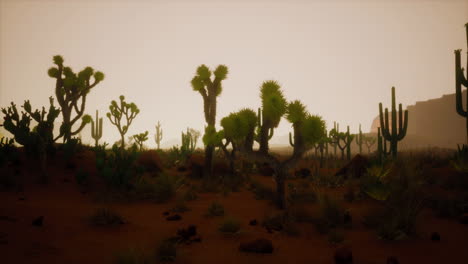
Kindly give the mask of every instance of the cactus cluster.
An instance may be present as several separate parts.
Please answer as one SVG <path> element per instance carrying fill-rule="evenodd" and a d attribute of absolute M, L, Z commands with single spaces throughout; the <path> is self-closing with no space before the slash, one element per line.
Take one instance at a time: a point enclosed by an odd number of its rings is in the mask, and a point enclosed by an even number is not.
<path fill-rule="evenodd" d="M 465 118 L 466 125 L 467 141 L 468 145 L 468 105 L 466 110 L 463 109 L 462 90 L 463 86 L 468 89 L 468 54 L 467 57 L 467 66 L 466 68 L 467 76 L 464 75 L 464 69 L 461 65 L 461 50 L 455 50 L 455 64 L 456 84 L 455 88 L 456 92 L 456 110 L 459 115 Z M 465 23 L 467 42 L 467 49 L 468 47 L 468 22 L 466 25 Z M 466 100 L 468 101 L 468 91 Z"/>
<path fill-rule="evenodd" d="M 398 149 L 398 141 L 401 141 L 405 136 L 407 131 L 408 123 L 408 110 L 404 110 L 404 118 L 403 113 L 402 104 L 399 104 L 399 112 L 396 111 L 395 94 L 395 87 L 392 87 L 392 101 L 391 124 L 389 124 L 388 108 L 385 108 L 385 117 L 382 109 L 382 103 L 379 103 L 379 108 L 380 126 L 382 135 L 384 139 L 390 142 L 390 151 L 393 158 L 396 158 Z M 397 117 L 397 112 L 398 114 L 398 120 Z M 396 125 L 398 121 L 398 126 Z"/>

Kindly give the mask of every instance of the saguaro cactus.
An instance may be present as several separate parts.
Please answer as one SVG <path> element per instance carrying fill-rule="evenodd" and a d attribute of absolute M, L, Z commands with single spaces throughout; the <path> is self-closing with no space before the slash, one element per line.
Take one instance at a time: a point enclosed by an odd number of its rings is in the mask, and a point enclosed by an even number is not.
<path fill-rule="evenodd" d="M 196 74 L 191 81 L 191 83 L 193 90 L 199 92 L 203 99 L 205 120 L 208 125 L 206 129 L 204 138 L 208 139 L 213 133 L 207 135 L 207 131 L 216 132 L 215 126 L 216 120 L 216 113 L 217 103 L 216 98 L 222 93 L 222 81 L 227 78 L 228 68 L 224 65 L 219 65 L 213 73 L 215 77 L 213 81 L 211 78 L 212 73 L 206 65 L 202 65 L 197 68 Z M 215 147 L 212 143 L 205 146 L 205 158 L 204 171 L 205 177 L 211 177 L 212 173 L 212 166 L 213 154 Z M 211 142 L 211 140 L 205 140 L 205 142 Z"/>
<path fill-rule="evenodd" d="M 83 115 L 85 108 L 86 98 L 92 88 L 93 88 L 104 79 L 104 74 L 99 71 L 95 72 L 93 68 L 87 67 L 78 73 L 74 73 L 70 67 L 66 67 L 63 65 L 64 59 L 58 55 L 53 57 L 54 64 L 56 64 L 56 67 L 52 67 L 47 71 L 49 76 L 56 79 L 55 92 L 56 97 L 61 109 L 63 120 L 60 130 L 60 134 L 55 140 L 63 136 L 64 142 L 68 141 L 73 136 L 79 133 L 91 119 L 88 115 Z M 72 126 L 82 117 L 83 117 L 80 126 L 74 131 L 72 131 Z M 72 117 L 72 111 L 76 112 L 76 116 Z M 92 76 L 95 81 L 90 81 Z"/>
<path fill-rule="evenodd" d="M 382 135 L 386 140 L 390 142 L 390 150 L 394 159 L 397 155 L 397 147 L 398 141 L 401 141 L 405 136 L 407 131 L 408 123 L 408 112 L 409 111 L 405 110 L 403 119 L 402 104 L 399 104 L 398 119 L 397 119 L 397 115 L 395 99 L 395 87 L 392 87 L 392 101 L 391 124 L 391 129 L 390 126 L 388 116 L 388 108 L 385 108 L 385 120 L 383 114 L 382 107 L 382 103 L 379 103 L 379 110 L 380 124 Z M 398 120 L 398 128 L 397 126 L 397 122 Z"/>
<path fill-rule="evenodd" d="M 362 150 L 363 138 L 361 128 L 361 124 L 359 124 L 359 132 L 360 133 L 356 134 L 355 141 L 356 143 L 359 147 L 359 154 L 362 154 Z"/>
<path fill-rule="evenodd" d="M 98 110 L 96 110 L 96 121 L 92 120 L 91 121 L 91 135 L 92 137 L 95 141 L 95 146 L 99 146 L 98 145 L 99 138 L 100 140 L 102 136 L 103 120 L 102 118 L 99 118 L 98 114 Z"/>
<path fill-rule="evenodd" d="M 468 51 L 467 54 L 467 69 L 466 67 L 467 76 L 464 76 L 464 70 L 461 66 L 461 49 L 455 51 L 455 62 L 456 84 L 456 110 L 458 114 L 465 118 L 466 122 L 467 143 L 468 145 L 468 105 L 466 110 L 463 109 L 462 94 L 462 86 L 468 89 Z M 468 47 L 468 22 L 466 25 L 465 23 L 467 42 L 467 49 Z M 467 103 L 468 101 L 468 91 L 467 93 Z"/>
<path fill-rule="evenodd" d="M 344 151 L 346 150 L 347 159 L 349 160 L 351 159 L 351 155 L 350 146 L 354 138 L 354 135 L 351 135 L 349 131 L 349 126 L 347 126 L 347 131 L 346 133 L 342 132 L 339 132 L 339 128 L 338 124 L 336 129 L 332 129 L 330 133 L 330 137 L 332 138 L 332 142 L 338 146 L 338 147 L 341 151 L 341 159 L 344 159 Z"/>
<path fill-rule="evenodd" d="M 129 103 L 125 102 L 125 98 L 122 94 L 119 98 L 120 100 L 120 104 L 113 100 L 109 108 L 110 112 L 107 113 L 107 116 L 112 124 L 116 126 L 121 136 L 121 150 L 123 151 L 125 147 L 125 135 L 127 132 L 129 127 L 136 116 L 140 111 L 137 106 L 133 103 Z M 122 117 L 125 117 L 126 124 L 123 124 Z"/>
<path fill-rule="evenodd" d="M 390 154 L 391 154 L 391 150 L 387 150 L 387 144 L 385 139 L 382 135 L 381 137 L 381 129 L 379 126 L 378 131 L 377 139 L 378 141 L 378 150 L 377 148 L 379 161 L 381 164 L 383 160 Z"/>
<path fill-rule="evenodd" d="M 156 129 L 155 137 L 155 141 L 157 145 L 157 149 L 160 149 L 160 144 L 163 137 L 163 133 L 159 120 L 158 123 L 155 127 Z"/>

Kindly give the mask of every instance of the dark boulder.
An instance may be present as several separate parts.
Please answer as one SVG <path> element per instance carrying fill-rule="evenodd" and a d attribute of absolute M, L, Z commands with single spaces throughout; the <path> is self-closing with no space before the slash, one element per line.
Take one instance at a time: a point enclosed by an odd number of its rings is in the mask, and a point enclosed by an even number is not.
<path fill-rule="evenodd" d="M 399 262 L 397 258 L 393 256 L 389 256 L 391 257 L 388 257 L 387 262 L 387 264 L 399 264 Z"/>
<path fill-rule="evenodd" d="M 175 215 L 170 216 L 165 219 L 168 221 L 178 221 L 182 219 L 182 218 L 179 214 L 175 214 Z"/>
<path fill-rule="evenodd" d="M 431 235 L 431 240 L 434 241 L 440 241 L 441 239 L 440 234 L 437 232 L 433 232 Z"/>
<path fill-rule="evenodd" d="M 341 247 L 337 249 L 336 248 L 334 255 L 335 264 L 351 264 L 353 263 L 353 259 L 352 252 L 349 248 L 345 247 Z"/>
<path fill-rule="evenodd" d="M 43 216 L 39 216 L 39 217 L 33 220 L 32 223 L 33 226 L 39 227 L 43 226 L 43 222 L 44 218 Z"/>
<path fill-rule="evenodd" d="M 272 254 L 274 249 L 271 240 L 265 239 L 257 239 L 249 242 L 241 243 L 239 247 L 239 250 L 243 252 L 257 253 L 262 254 Z"/>

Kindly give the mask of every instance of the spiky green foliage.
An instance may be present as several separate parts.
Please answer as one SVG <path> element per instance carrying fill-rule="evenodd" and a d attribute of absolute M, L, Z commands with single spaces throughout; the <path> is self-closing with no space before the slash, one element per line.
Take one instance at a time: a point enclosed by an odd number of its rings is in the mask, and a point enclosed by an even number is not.
<path fill-rule="evenodd" d="M 222 81 L 226 79 L 228 74 L 228 68 L 224 65 L 218 65 L 214 72 L 214 79 L 211 78 L 212 72 L 207 66 L 203 64 L 198 67 L 196 71 L 196 75 L 192 78 L 191 83 L 193 90 L 200 93 L 203 99 L 204 107 L 204 114 L 209 134 L 204 135 L 203 140 L 205 144 L 205 168 L 204 173 L 206 177 L 210 177 L 212 173 L 212 162 L 215 143 L 217 142 L 212 136 L 217 133 L 215 128 L 216 118 L 216 113 L 217 103 L 216 98 L 222 93 Z"/>
<path fill-rule="evenodd" d="M 155 137 L 155 141 L 157 146 L 157 149 L 160 149 L 160 144 L 162 140 L 163 136 L 163 131 L 161 127 L 159 120 L 158 123 L 155 127 L 156 129 Z"/>
<path fill-rule="evenodd" d="M 148 140 L 148 131 L 143 132 L 145 133 L 141 133 L 134 135 L 133 134 L 133 138 L 135 142 L 138 146 L 140 151 L 144 150 L 143 149 L 143 146 L 144 142 Z"/>
<path fill-rule="evenodd" d="M 100 118 L 99 119 L 98 110 L 96 110 L 96 121 L 92 120 L 91 121 L 91 135 L 92 137 L 95 141 L 95 146 L 98 146 L 99 144 L 99 138 L 100 140 L 102 136 L 103 120 L 104 119 Z"/>
<path fill-rule="evenodd" d="M 403 119 L 403 115 L 402 104 L 399 104 L 398 119 L 397 119 L 397 115 L 395 99 L 395 87 L 392 87 L 392 103 L 391 124 L 389 124 L 388 112 L 388 108 L 385 108 L 385 119 L 382 109 L 382 103 L 379 103 L 379 110 L 380 124 L 382 135 L 386 140 L 390 142 L 390 148 L 393 158 L 396 158 L 397 152 L 398 141 L 401 141 L 406 135 L 408 124 L 408 110 L 405 110 L 404 115 L 404 122 Z M 398 120 L 398 128 L 397 126 L 397 122 Z"/>
<path fill-rule="evenodd" d="M 468 106 L 466 111 L 463 108 L 462 91 L 462 87 L 468 88 L 468 54 L 467 57 L 467 66 L 466 68 L 467 76 L 464 75 L 464 69 L 461 65 L 461 50 L 455 50 L 455 70 L 456 84 L 455 88 L 456 92 L 456 110 L 459 115 L 465 117 L 466 123 L 467 143 L 468 145 Z M 467 42 L 467 48 L 468 46 L 468 22 L 466 25 L 465 23 Z M 467 93 L 467 102 L 468 100 L 468 91 Z"/>
<path fill-rule="evenodd" d="M 61 109 L 63 120 L 60 130 L 60 135 L 55 140 L 63 136 L 64 142 L 70 140 L 72 136 L 77 135 L 91 120 L 90 116 L 84 115 L 86 99 L 87 96 L 92 89 L 104 79 L 104 74 L 99 71 L 94 71 L 94 69 L 90 67 L 86 67 L 78 73 L 74 73 L 72 69 L 63 65 L 64 59 L 58 55 L 53 57 L 53 61 L 56 66 L 49 69 L 48 74 L 50 77 L 56 79 L 55 92 L 56 97 Z M 81 124 L 76 130 L 72 130 L 73 125 L 81 118 Z M 76 114 L 73 116 L 73 111 Z"/>
<path fill-rule="evenodd" d="M 140 111 L 137 106 L 133 103 L 126 103 L 125 98 L 122 94 L 119 98 L 120 100 L 119 105 L 114 99 L 111 103 L 109 107 L 109 111 L 106 115 L 112 124 L 116 126 L 121 136 L 121 150 L 125 149 L 125 135 L 127 132 L 129 127 L 134 119 Z M 123 117 L 126 120 L 122 120 Z"/>

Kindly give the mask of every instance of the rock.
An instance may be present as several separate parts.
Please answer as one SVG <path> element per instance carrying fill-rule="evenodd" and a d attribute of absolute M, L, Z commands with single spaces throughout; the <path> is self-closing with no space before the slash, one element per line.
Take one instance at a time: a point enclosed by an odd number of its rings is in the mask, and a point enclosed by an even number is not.
<path fill-rule="evenodd" d="M 167 216 L 171 213 L 168 211 L 167 211 L 163 212 L 164 217 L 165 216 Z"/>
<path fill-rule="evenodd" d="M 334 256 L 335 264 L 351 264 L 353 263 L 353 259 L 352 252 L 349 248 L 345 247 L 341 247 L 335 250 Z"/>
<path fill-rule="evenodd" d="M 468 225 L 468 213 L 466 213 L 462 215 L 459 220 L 461 224 Z"/>
<path fill-rule="evenodd" d="M 197 229 L 195 225 L 190 225 L 186 228 L 182 228 L 177 231 L 177 234 L 180 239 L 184 241 L 188 240 L 192 239 L 190 238 L 197 235 Z"/>
<path fill-rule="evenodd" d="M 23 201 L 25 201 L 25 197 L 19 197 L 18 200 Z"/>
<path fill-rule="evenodd" d="M 347 226 L 351 225 L 352 223 L 352 217 L 349 211 L 346 211 L 343 216 L 343 224 Z"/>
<path fill-rule="evenodd" d="M 239 250 L 245 252 L 256 253 L 265 254 L 269 254 L 273 253 L 273 246 L 271 240 L 260 238 L 262 239 L 257 239 L 249 242 L 241 243 L 239 247 Z"/>
<path fill-rule="evenodd" d="M 441 238 L 439 233 L 437 232 L 433 232 L 431 235 L 431 240 L 434 241 L 440 241 Z"/>
<path fill-rule="evenodd" d="M 198 243 L 202 241 L 202 240 L 201 236 L 196 236 L 194 237 L 193 237 L 191 241 L 193 242 L 197 242 Z"/>
<path fill-rule="evenodd" d="M 156 150 L 150 150 L 148 151 L 144 151 L 140 153 L 136 162 L 137 165 L 143 167 L 146 171 L 156 173 L 158 173 L 162 171 L 162 165 L 161 160 Z"/>
<path fill-rule="evenodd" d="M 310 176 L 311 176 L 311 172 L 310 169 L 306 168 L 302 168 L 300 169 L 295 171 L 295 176 L 299 178 L 306 178 Z"/>
<path fill-rule="evenodd" d="M 250 221 L 249 224 L 249 225 L 254 226 L 256 226 L 258 223 L 256 219 L 254 219 Z"/>
<path fill-rule="evenodd" d="M 43 216 L 40 216 L 32 221 L 32 225 L 35 226 L 39 227 L 43 226 L 43 222 L 44 218 Z"/>
<path fill-rule="evenodd" d="M 359 154 L 358 154 L 351 159 L 351 161 L 335 173 L 335 176 L 341 175 L 345 175 L 345 179 L 347 175 L 351 176 L 354 178 L 358 178 L 362 176 L 366 171 L 366 170 L 368 163 L 368 159 L 363 156 Z"/>
<path fill-rule="evenodd" d="M 170 216 L 165 219 L 168 221 L 178 221 L 182 219 L 182 218 L 179 214 L 175 214 L 175 215 Z"/>
<path fill-rule="evenodd" d="M 393 256 L 391 256 L 387 258 L 387 264 L 399 264 L 399 262 L 397 258 Z"/>

